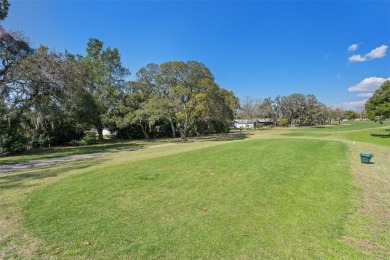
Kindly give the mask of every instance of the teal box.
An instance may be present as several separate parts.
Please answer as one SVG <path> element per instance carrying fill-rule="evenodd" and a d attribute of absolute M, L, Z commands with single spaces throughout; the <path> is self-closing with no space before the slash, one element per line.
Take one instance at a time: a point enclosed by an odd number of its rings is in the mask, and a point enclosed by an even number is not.
<path fill-rule="evenodd" d="M 367 165 L 370 161 L 370 160 L 373 156 L 373 154 L 369 152 L 361 152 L 360 154 L 362 164 L 363 163 L 367 163 Z"/>

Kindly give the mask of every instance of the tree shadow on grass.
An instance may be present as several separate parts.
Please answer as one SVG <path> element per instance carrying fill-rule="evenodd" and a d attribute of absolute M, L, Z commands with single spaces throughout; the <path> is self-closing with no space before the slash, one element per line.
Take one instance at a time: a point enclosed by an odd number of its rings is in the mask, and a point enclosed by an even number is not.
<path fill-rule="evenodd" d="M 319 126 L 311 126 L 310 128 L 320 129 L 329 128 L 321 125 L 317 125 Z"/>
<path fill-rule="evenodd" d="M 215 135 L 205 136 L 199 138 L 199 141 L 229 141 L 242 140 L 247 139 L 250 135 L 254 135 L 253 133 L 249 133 L 245 132 L 247 133 L 231 133 Z"/>
<path fill-rule="evenodd" d="M 390 138 L 390 134 L 372 134 L 374 133 L 370 134 L 371 136 L 381 138 Z M 388 131 L 387 129 L 386 131 Z"/>
<path fill-rule="evenodd" d="M 106 159 L 100 158 L 95 160 L 86 160 L 78 161 L 78 163 L 72 162 L 61 165 L 49 165 L 42 167 L 32 169 L 24 170 L 20 172 L 4 173 L 0 174 L 0 189 L 9 189 L 24 186 L 22 187 L 35 185 L 30 182 L 32 181 L 42 179 L 57 177 L 58 176 L 69 171 L 83 169 L 103 163 Z"/>
<path fill-rule="evenodd" d="M 51 156 L 52 155 L 65 153 L 66 155 L 67 156 L 72 155 L 85 154 L 103 152 L 108 152 L 120 150 L 133 149 L 142 147 L 143 145 L 135 143 L 109 143 L 105 144 L 102 144 L 82 146 L 62 147 L 61 146 L 53 148 L 46 148 L 39 150 L 35 150 L 30 153 L 39 154 L 45 154 L 49 152 Z"/>

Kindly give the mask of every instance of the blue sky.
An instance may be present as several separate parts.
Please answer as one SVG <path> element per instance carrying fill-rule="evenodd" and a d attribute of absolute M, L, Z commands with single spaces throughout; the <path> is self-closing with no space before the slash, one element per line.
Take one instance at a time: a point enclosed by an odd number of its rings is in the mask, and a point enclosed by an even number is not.
<path fill-rule="evenodd" d="M 85 54 L 86 44 L 89 38 L 97 38 L 103 41 L 106 47 L 118 48 L 121 54 L 123 63 L 132 72 L 132 79 L 140 68 L 150 63 L 159 63 L 176 60 L 194 60 L 204 63 L 211 70 L 220 86 L 232 91 L 240 98 L 250 97 L 261 99 L 294 93 L 313 94 L 322 102 L 328 105 L 346 108 L 355 108 L 363 103 L 385 79 L 390 79 L 390 59 L 387 51 L 390 44 L 390 2 L 384 1 L 203 1 L 79 1 L 32 1 L 10 0 L 11 5 L 8 17 L 2 24 L 6 29 L 23 31 L 36 48 L 41 44 L 46 45 L 58 51 L 68 50 L 72 53 Z"/>

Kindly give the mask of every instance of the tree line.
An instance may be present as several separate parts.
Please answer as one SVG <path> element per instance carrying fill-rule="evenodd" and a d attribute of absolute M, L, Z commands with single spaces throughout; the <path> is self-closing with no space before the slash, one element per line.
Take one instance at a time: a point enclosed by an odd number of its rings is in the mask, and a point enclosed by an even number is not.
<path fill-rule="evenodd" d="M 312 94 L 305 95 L 299 93 L 295 93 L 287 96 L 277 96 L 275 99 L 267 98 L 263 100 L 247 97 L 241 101 L 240 108 L 237 112 L 236 117 L 238 119 L 267 119 L 273 121 L 276 125 L 283 126 L 294 125 L 307 126 L 331 124 L 333 119 L 339 121 L 345 119 L 351 120 L 365 116 L 363 109 L 360 114 L 352 110 L 346 110 L 339 108 L 330 107 L 322 103 Z"/>
<path fill-rule="evenodd" d="M 0 148 L 0 154 L 19 152 L 31 147 L 40 147 L 52 145 L 62 145 L 83 138 L 90 129 L 96 129 L 99 140 L 103 140 L 103 129 L 108 129 L 119 138 L 128 138 L 165 136 L 180 137 L 184 139 L 189 135 L 226 132 L 233 117 L 233 111 L 238 107 L 238 100 L 232 92 L 218 86 L 211 71 L 203 64 L 195 61 L 173 61 L 160 64 L 148 64 L 137 72 L 135 81 L 125 80 L 131 73 L 122 64 L 118 49 L 104 48 L 103 42 L 97 39 L 89 39 L 85 55 L 55 52 L 44 45 L 34 49 L 21 33 L 8 31 L 0 27 Z"/>

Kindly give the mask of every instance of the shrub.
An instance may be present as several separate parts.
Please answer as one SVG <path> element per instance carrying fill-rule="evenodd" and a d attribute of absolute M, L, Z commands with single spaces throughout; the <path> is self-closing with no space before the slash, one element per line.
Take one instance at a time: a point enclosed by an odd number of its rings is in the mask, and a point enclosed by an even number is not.
<path fill-rule="evenodd" d="M 72 141 L 68 142 L 68 145 L 73 146 L 79 146 L 90 145 L 98 143 L 98 138 L 96 134 L 97 133 L 92 132 L 88 132 L 81 138 L 83 139 L 77 140 L 70 140 Z"/>
<path fill-rule="evenodd" d="M 287 126 L 288 124 L 288 119 L 284 118 L 281 118 L 277 120 L 279 126 Z"/>
<path fill-rule="evenodd" d="M 7 131 L 7 132 L 0 133 L 0 156 L 9 155 L 14 154 L 21 153 L 27 149 L 27 139 L 23 136 L 17 132 L 13 132 L 13 133 Z"/>
<path fill-rule="evenodd" d="M 90 145 L 98 143 L 98 138 L 96 134 L 97 133 L 91 132 L 87 132 L 81 140 L 82 141 L 83 141 L 87 144 L 85 145 Z"/>
<path fill-rule="evenodd" d="M 82 146 L 87 145 L 86 141 L 82 140 L 71 140 L 68 144 L 68 145 L 73 146 Z"/>

